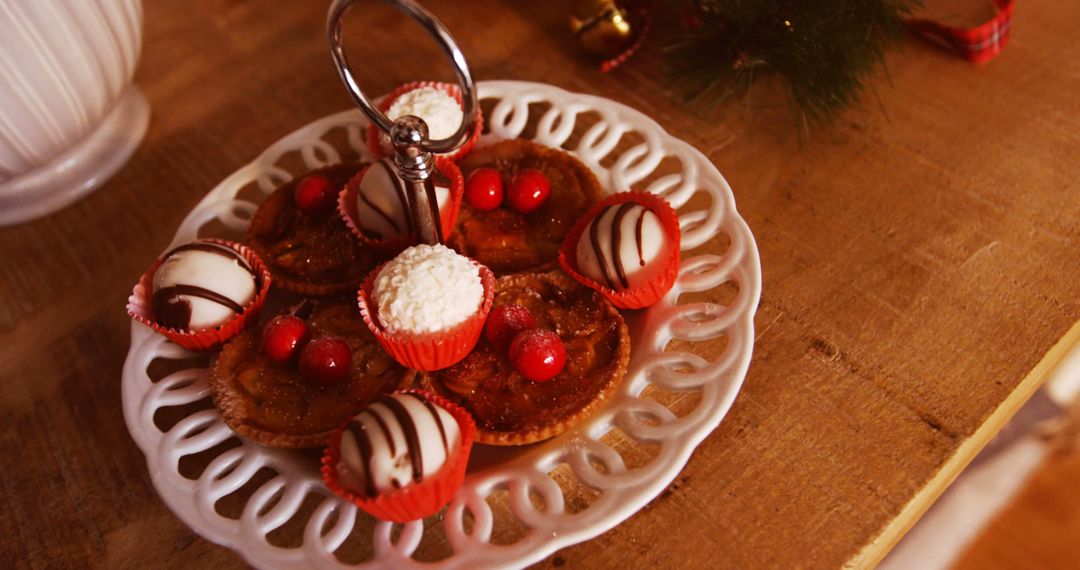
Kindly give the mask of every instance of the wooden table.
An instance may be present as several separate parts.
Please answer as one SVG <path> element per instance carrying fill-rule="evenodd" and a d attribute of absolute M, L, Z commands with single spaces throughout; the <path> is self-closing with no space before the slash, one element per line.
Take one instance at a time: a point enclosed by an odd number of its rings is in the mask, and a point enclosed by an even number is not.
<path fill-rule="evenodd" d="M 640 513 L 593 541 L 561 550 L 540 566 L 600 567 L 864 567 L 877 561 L 1029 395 L 1061 354 L 1080 337 L 1080 166 L 1075 157 L 1080 140 L 1080 44 L 1070 40 L 1080 5 L 1040 0 L 1022 2 L 1009 49 L 991 64 L 977 68 L 910 39 L 888 59 L 890 81 L 880 80 L 865 110 L 847 113 L 834 127 L 797 137 L 786 108 L 766 93 L 752 111 L 733 101 L 704 116 L 686 110 L 664 78 L 657 57 L 646 54 L 610 76 L 597 73 L 566 31 L 566 2 L 429 2 L 430 8 L 455 32 L 478 77 L 537 80 L 622 101 L 651 115 L 673 133 L 702 149 L 726 175 L 760 247 L 765 276 L 755 352 L 744 389 L 723 425 L 701 445 L 675 483 Z M 240 558 L 190 532 L 157 500 L 142 456 L 127 434 L 120 411 L 120 368 L 128 347 L 129 322 L 122 308 L 131 286 L 203 194 L 282 135 L 317 118 L 351 106 L 330 63 L 323 33 L 325 2 L 185 1 L 147 0 L 144 45 L 136 78 L 155 113 L 146 141 L 128 165 L 97 193 L 48 219 L 0 231 L 0 442 L 5 472 L 0 481 L 0 556 L 35 566 L 239 566 Z M 368 27 L 350 17 L 350 42 L 372 92 L 386 91 L 401 81 L 432 77 L 433 48 L 409 58 L 400 18 L 379 10 Z"/>

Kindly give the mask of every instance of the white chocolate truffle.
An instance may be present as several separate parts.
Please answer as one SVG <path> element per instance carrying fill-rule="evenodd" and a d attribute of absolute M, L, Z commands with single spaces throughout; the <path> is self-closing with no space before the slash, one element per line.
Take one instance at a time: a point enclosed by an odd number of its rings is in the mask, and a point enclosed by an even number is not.
<path fill-rule="evenodd" d="M 175 248 L 167 254 L 153 276 L 152 310 L 158 323 L 173 328 L 188 330 L 197 330 L 219 326 L 239 312 L 255 297 L 257 287 L 254 271 L 240 253 L 224 245 L 202 241 L 196 241 Z"/>
<path fill-rule="evenodd" d="M 577 245 L 576 256 L 578 271 L 602 285 L 618 291 L 640 287 L 648 283 L 664 269 L 669 251 L 669 240 L 657 215 L 644 206 L 631 202 L 607 206 L 584 230 Z"/>
<path fill-rule="evenodd" d="M 413 483 L 418 483 L 439 471 L 458 447 L 461 436 L 459 424 L 449 412 L 418 394 L 404 393 L 384 396 L 353 418 L 346 426 L 341 438 L 339 451 L 340 459 L 337 468 L 341 486 L 356 494 L 371 497 L 390 490 L 399 489 Z"/>
<path fill-rule="evenodd" d="M 484 291 L 478 265 L 441 244 L 413 246 L 407 249 L 385 265 L 375 279 L 371 296 L 377 308 L 379 322 L 388 332 L 420 334 L 437 332 L 449 329 L 465 321 L 476 313 L 483 301 Z"/>
<path fill-rule="evenodd" d="M 409 214 L 411 196 L 405 184 L 398 175 L 391 158 L 385 158 L 371 165 L 366 171 L 357 188 L 356 208 L 357 224 L 361 230 L 377 239 L 387 239 L 416 233 L 413 228 L 413 217 Z M 447 204 L 450 192 L 448 188 L 436 185 L 435 190 L 439 211 Z"/>
<path fill-rule="evenodd" d="M 461 107 L 455 99 L 442 90 L 434 87 L 423 87 L 407 92 L 396 98 L 387 112 L 387 117 L 392 121 L 407 115 L 419 117 L 427 124 L 430 140 L 438 140 L 450 138 L 461 125 L 463 118 L 463 112 Z"/>

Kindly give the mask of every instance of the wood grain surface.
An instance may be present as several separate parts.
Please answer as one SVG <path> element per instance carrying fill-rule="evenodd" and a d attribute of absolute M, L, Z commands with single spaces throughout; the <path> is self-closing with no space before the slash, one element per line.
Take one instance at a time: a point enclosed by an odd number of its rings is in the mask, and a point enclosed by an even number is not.
<path fill-rule="evenodd" d="M 976 67 L 912 40 L 892 55 L 864 109 L 848 112 L 835 126 L 797 137 L 778 89 L 762 86 L 750 107 L 733 101 L 710 113 L 684 107 L 663 75 L 657 54 L 647 52 L 624 68 L 604 76 L 577 50 L 566 24 L 569 1 L 427 1 L 460 41 L 478 79 L 530 79 L 614 99 L 640 109 L 708 155 L 726 175 L 761 250 L 764 280 L 755 351 L 746 385 L 722 426 L 702 443 L 674 484 L 634 517 L 599 538 L 555 553 L 539 567 L 814 568 L 869 565 L 876 561 L 1040 380 L 1055 354 L 1048 355 L 1080 318 L 1080 65 L 1080 44 L 1074 41 L 1080 4 L 1026 0 L 1017 12 L 1012 41 L 1000 59 Z M 120 408 L 120 370 L 130 339 L 124 304 L 133 282 L 170 240 L 180 220 L 209 189 L 287 132 L 351 105 L 331 65 L 323 33 L 326 3 L 244 0 L 145 1 L 144 47 L 135 80 L 150 100 L 154 114 L 146 140 L 129 164 L 98 192 L 61 212 L 30 224 L 0 230 L 0 450 L 5 468 L 0 484 L 0 559 L 28 567 L 241 567 L 240 557 L 192 534 L 156 497 L 141 454 L 127 434 Z M 366 87 L 379 93 L 412 79 L 450 77 L 433 49 L 392 11 L 377 9 L 349 18 L 347 36 Z"/>

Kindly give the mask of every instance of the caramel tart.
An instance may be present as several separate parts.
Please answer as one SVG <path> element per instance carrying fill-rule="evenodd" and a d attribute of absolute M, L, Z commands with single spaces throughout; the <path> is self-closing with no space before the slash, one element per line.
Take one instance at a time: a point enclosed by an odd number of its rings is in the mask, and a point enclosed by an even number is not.
<path fill-rule="evenodd" d="M 517 212 L 505 204 L 493 210 L 481 211 L 471 207 L 467 202 L 462 205 L 454 235 L 448 241 L 448 245 L 488 267 L 498 275 L 529 271 L 542 271 L 554 268 L 562 241 L 578 220 L 601 196 L 601 186 L 594 173 L 585 165 L 564 151 L 539 145 L 526 140 L 514 139 L 477 149 L 458 163 L 466 180 L 474 170 L 483 167 L 495 168 L 509 181 L 518 170 L 535 169 L 543 173 L 551 183 L 551 195 L 543 205 L 528 214 Z"/>
<path fill-rule="evenodd" d="M 211 393 L 224 421 L 238 434 L 268 446 L 291 448 L 315 447 L 325 445 L 333 431 L 379 396 L 390 393 L 411 383 L 415 373 L 399 365 L 381 348 L 361 319 L 356 304 L 346 300 L 320 301 L 307 321 L 313 339 L 325 336 L 335 336 L 344 339 L 352 351 L 351 369 L 347 379 L 339 384 L 324 386 L 308 381 L 301 376 L 295 362 L 280 365 L 271 362 L 261 350 L 261 327 L 250 328 L 225 345 L 211 370 Z"/>
<path fill-rule="evenodd" d="M 330 295 L 355 291 L 362 279 L 379 261 L 377 254 L 358 243 L 343 220 L 332 210 L 321 215 L 313 216 L 303 213 L 295 206 L 294 197 L 295 188 L 302 176 L 276 189 L 256 211 L 245 235 L 245 242 L 256 251 L 271 271 L 275 285 L 291 291 L 307 295 Z M 362 168 L 361 164 L 336 165 L 316 170 L 306 174 L 326 176 L 335 188 L 342 188 L 350 178 Z"/>
<path fill-rule="evenodd" d="M 556 332 L 563 341 L 567 354 L 567 365 L 554 379 L 533 383 L 514 370 L 505 351 L 499 351 L 483 337 L 465 360 L 447 368 L 426 374 L 421 380 L 424 387 L 465 408 L 477 422 L 477 442 L 494 445 L 520 445 L 548 439 L 572 427 L 597 410 L 614 391 L 626 374 L 630 353 L 630 340 L 627 326 L 615 308 L 598 293 L 577 283 L 561 272 L 519 274 L 503 277 L 496 282 L 494 305 L 519 304 L 529 309 L 539 327 Z"/>

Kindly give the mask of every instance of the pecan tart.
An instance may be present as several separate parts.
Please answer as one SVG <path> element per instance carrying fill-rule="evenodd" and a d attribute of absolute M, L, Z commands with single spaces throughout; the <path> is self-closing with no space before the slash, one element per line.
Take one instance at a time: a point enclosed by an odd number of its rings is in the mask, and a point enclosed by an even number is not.
<path fill-rule="evenodd" d="M 494 305 L 515 304 L 527 307 L 539 327 L 554 331 L 565 344 L 566 367 L 552 379 L 541 382 L 530 381 L 515 370 L 506 353 L 483 338 L 464 360 L 448 368 L 426 374 L 422 380 L 424 386 L 466 409 L 476 419 L 478 442 L 493 445 L 520 445 L 548 439 L 570 428 L 594 412 L 622 381 L 627 369 L 630 353 L 630 340 L 627 326 L 615 308 L 598 293 L 577 283 L 560 272 L 517 274 L 501 278 L 496 282 Z"/>
<path fill-rule="evenodd" d="M 506 205 L 487 211 L 478 210 L 467 203 L 462 205 L 454 235 L 448 241 L 448 245 L 483 264 L 499 275 L 528 271 L 542 271 L 554 268 L 562 241 L 578 219 L 601 198 L 601 186 L 595 174 L 585 165 L 564 151 L 539 145 L 526 140 L 514 139 L 475 150 L 458 164 L 466 179 L 476 169 L 484 167 L 494 168 L 508 179 L 520 170 L 533 169 L 543 173 L 550 182 L 551 196 L 538 208 L 528 213 L 521 213 Z"/>
<path fill-rule="evenodd" d="M 329 295 L 355 291 L 365 274 L 377 264 L 377 254 L 358 243 L 345 223 L 333 210 L 333 200 L 346 182 L 362 168 L 362 164 L 333 165 L 315 170 L 276 189 L 257 210 L 246 232 L 245 242 L 257 252 L 271 271 L 275 285 L 294 292 L 309 295 Z M 296 186 L 311 177 L 324 177 L 332 190 L 330 208 L 314 214 L 302 211 L 296 204 Z"/>
<path fill-rule="evenodd" d="M 225 422 L 238 434 L 268 446 L 290 448 L 318 447 L 326 444 L 332 432 L 378 397 L 404 387 L 412 381 L 415 373 L 399 365 L 381 348 L 362 321 L 355 303 L 344 300 L 320 301 L 307 321 L 312 340 L 327 337 L 343 338 L 351 352 L 350 370 L 344 380 L 329 385 L 315 382 L 303 377 L 296 362 L 274 363 L 261 348 L 263 331 L 258 327 L 247 330 L 225 345 L 212 368 L 210 384 L 212 396 Z"/>

